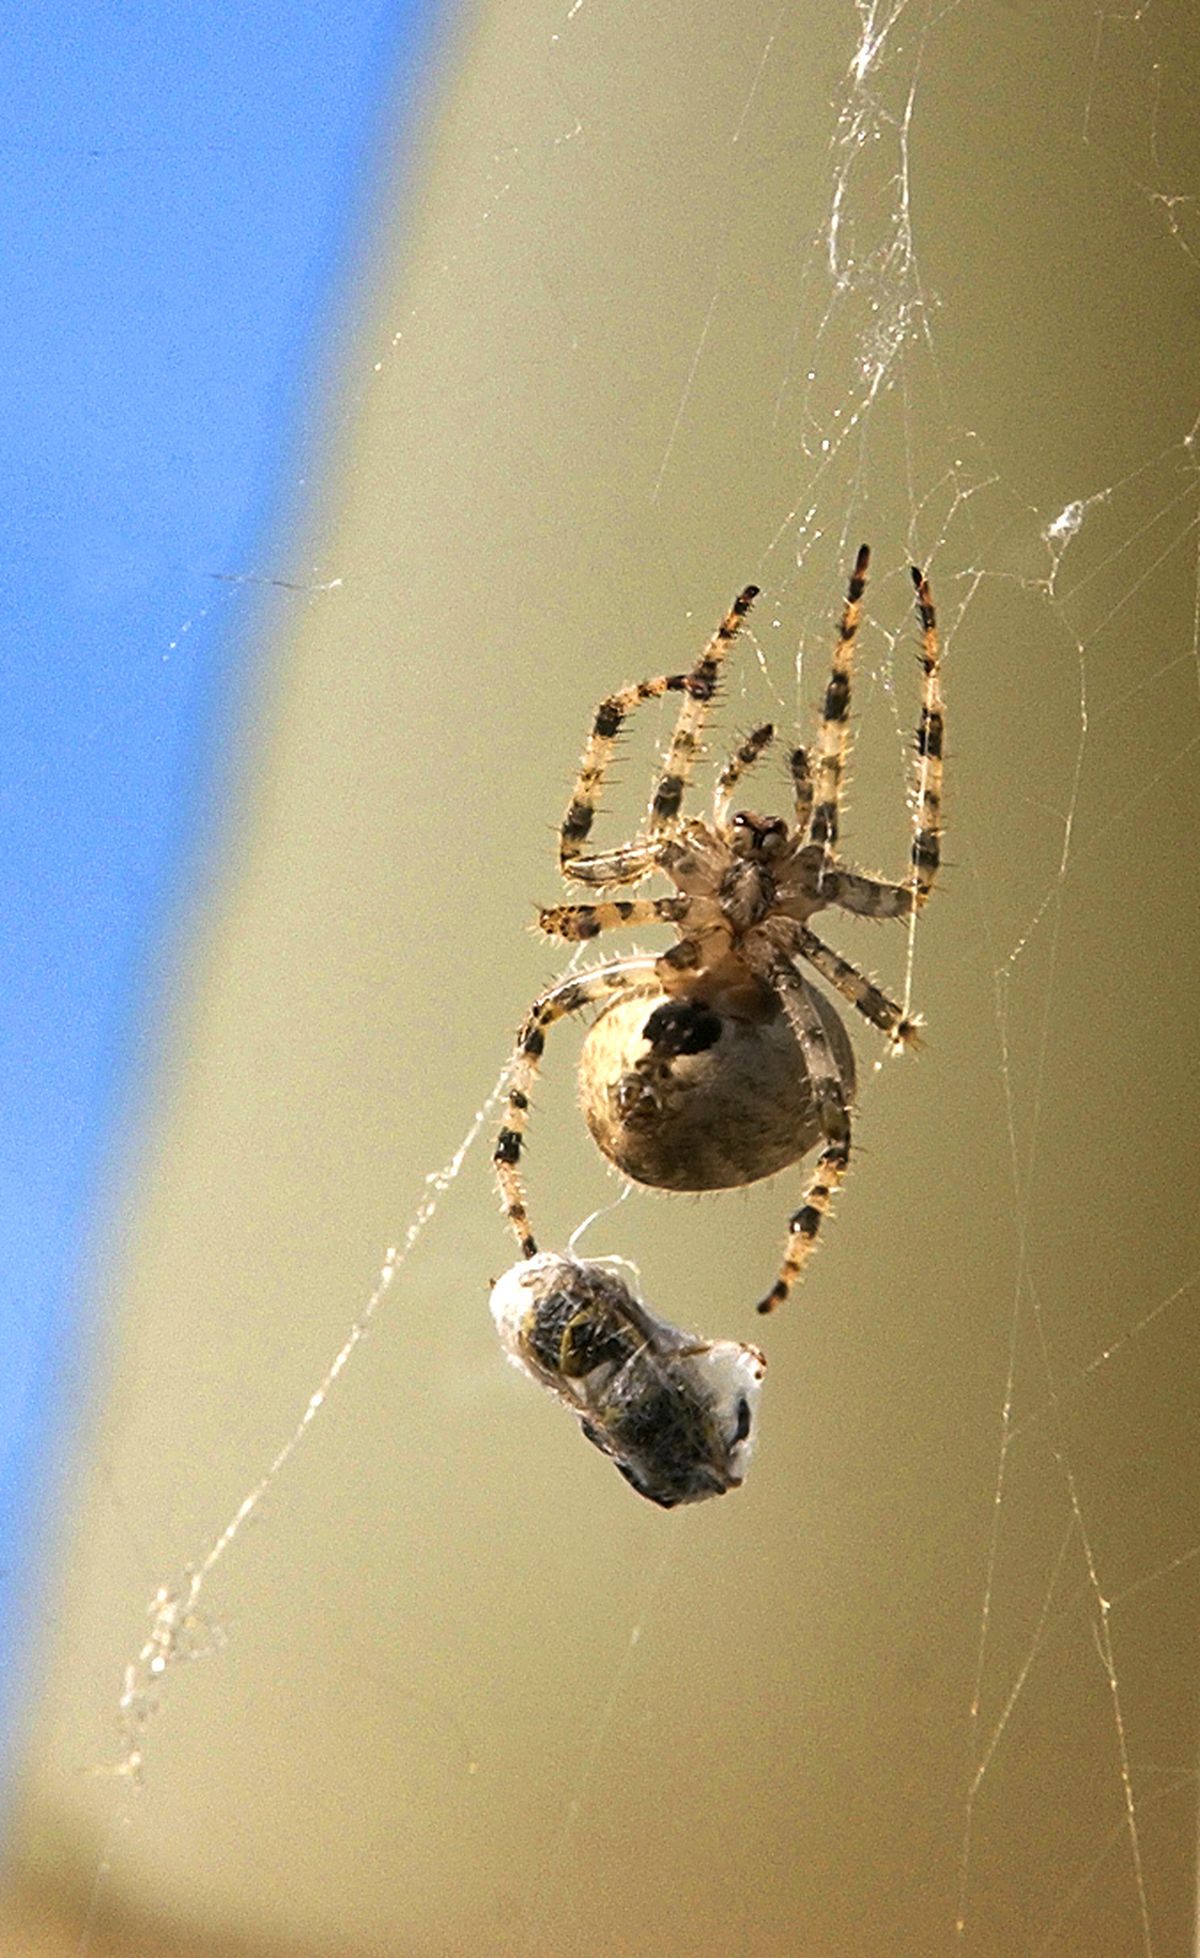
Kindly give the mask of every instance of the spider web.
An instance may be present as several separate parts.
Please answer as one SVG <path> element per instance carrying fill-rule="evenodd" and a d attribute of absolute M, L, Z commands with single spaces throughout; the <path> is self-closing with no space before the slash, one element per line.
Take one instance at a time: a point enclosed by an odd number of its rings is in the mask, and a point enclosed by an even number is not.
<path fill-rule="evenodd" d="M 113 1439 L 107 1509 L 128 1504 L 151 1543 L 107 1558 L 100 1637 L 73 1603 L 22 1835 L 29 1867 L 47 1867 L 65 1829 L 93 1858 L 71 1924 L 82 1949 L 164 1897 L 176 1924 L 238 1923 L 318 1952 L 422 1950 L 1158 1954 L 1196 1950 L 1199 1533 L 1194 1466 L 1196 1252 L 1191 999 L 1200 659 L 1196 375 L 1188 360 L 1197 270 L 1194 49 L 1183 9 L 951 5 L 749 6 L 709 23 L 576 1 L 487 14 L 447 113 L 454 161 L 429 192 L 404 289 L 389 293 L 340 411 L 346 440 L 383 415 L 384 522 L 318 512 L 292 566 L 257 572 L 298 663 L 277 777 L 315 722 L 355 763 L 406 863 L 445 853 L 445 781 L 479 841 L 456 926 L 437 890 L 405 885 L 406 972 L 381 976 L 398 920 L 369 876 L 335 921 L 379 991 L 371 1041 L 350 1030 L 371 988 L 316 994 L 302 1029 L 321 1033 L 359 1083 L 312 1174 L 272 1197 L 259 1246 L 222 1250 L 226 1354 L 206 1384 L 163 1382 L 144 1421 L 158 1452 Z M 540 949 L 515 943 L 526 897 L 548 883 L 546 832 L 594 698 L 641 672 L 683 663 L 747 576 L 765 591 L 713 747 L 758 720 L 812 715 L 845 573 L 861 538 L 874 545 L 868 619 L 860 643 L 847 855 L 870 871 L 900 872 L 912 817 L 917 686 L 908 563 L 928 568 L 946 642 L 948 866 L 924 920 L 908 934 L 847 919 L 828 934 L 925 1015 L 926 1051 L 878 1074 L 865 1039 L 854 1170 L 796 1310 L 772 1328 L 761 1452 L 743 1495 L 682 1519 L 649 1516 L 493 1355 L 481 1285 L 503 1262 L 479 1136 L 510 1025 L 548 972 Z M 790 1205 L 782 1184 L 689 1209 L 613 1199 L 578 1135 L 563 1044 L 531 1134 L 533 1209 L 550 1244 L 595 1210 L 584 1249 L 632 1255 L 657 1310 L 742 1338 Z M 437 647 L 470 646 L 452 727 L 421 663 L 329 693 L 331 617 L 368 644 L 416 586 Z M 235 1330 L 270 1294 L 304 1306 L 267 1338 L 274 1382 L 241 1408 L 235 1382 L 260 1334 Z M 168 1437 L 201 1397 L 225 1410 L 215 1468 L 189 1478 Z M 461 397 L 471 408 L 444 475 L 422 445 L 419 403 Z M 606 837 L 635 821 L 659 728 L 630 750 Z M 474 488 L 498 442 L 510 480 L 477 535 Z M 155 1297 L 179 1254 L 167 1219 L 142 1261 Z M 416 1209 L 395 1236 L 396 1156 L 421 1168 Z M 392 801 L 397 742 L 423 796 Z M 289 1684 L 305 1679 L 313 1717 L 288 1728 Z M 355 1275 L 394 1237 L 375 1289 Z M 352 796 L 331 763 L 314 796 Z M 119 1787 L 76 1770 L 114 1757 Z"/>

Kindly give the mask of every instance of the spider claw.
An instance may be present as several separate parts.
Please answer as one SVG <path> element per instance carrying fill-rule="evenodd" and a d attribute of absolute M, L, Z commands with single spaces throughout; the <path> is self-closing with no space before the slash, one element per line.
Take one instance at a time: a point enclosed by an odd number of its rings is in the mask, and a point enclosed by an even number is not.
<path fill-rule="evenodd" d="M 789 1288 L 778 1281 L 758 1304 L 756 1308 L 757 1314 L 766 1315 L 773 1313 L 787 1298 Z"/>
<path fill-rule="evenodd" d="M 897 1025 L 889 1041 L 889 1050 L 897 1055 L 907 1050 L 920 1048 L 924 1043 L 920 1031 L 925 1024 L 924 1019 L 920 1016 L 902 1019 Z"/>

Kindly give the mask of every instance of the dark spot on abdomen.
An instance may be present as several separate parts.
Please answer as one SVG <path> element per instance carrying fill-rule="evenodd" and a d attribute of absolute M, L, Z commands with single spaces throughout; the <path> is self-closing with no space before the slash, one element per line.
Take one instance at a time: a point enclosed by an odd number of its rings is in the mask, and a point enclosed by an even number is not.
<path fill-rule="evenodd" d="M 643 1029 L 643 1036 L 660 1054 L 671 1055 L 693 1054 L 705 1051 L 715 1045 L 722 1034 L 722 1018 L 704 1001 L 672 1000 L 660 1005 L 648 1018 Z"/>

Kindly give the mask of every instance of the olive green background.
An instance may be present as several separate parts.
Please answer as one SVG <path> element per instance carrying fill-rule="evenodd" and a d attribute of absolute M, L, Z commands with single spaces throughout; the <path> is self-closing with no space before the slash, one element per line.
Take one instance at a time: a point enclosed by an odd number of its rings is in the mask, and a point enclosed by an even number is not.
<path fill-rule="evenodd" d="M 1081 4 L 905 5 L 854 79 L 859 13 L 840 4 L 490 0 L 460 27 L 405 188 L 383 185 L 366 323 L 327 384 L 326 438 L 262 574 L 312 589 L 262 591 L 244 624 L 264 678 L 230 770 L 224 860 L 179 942 L 141 1121 L 116 1168 L 96 1290 L 105 1330 L 52 1592 L 7 1888 L 11 1951 L 121 1952 L 831 1958 L 833 1954 L 1178 1954 L 1193 1950 L 1200 1529 L 1196 1418 L 1197 505 L 1196 27 L 1181 2 L 1122 19 Z M 553 833 L 594 701 L 620 682 L 685 665 L 742 583 L 765 588 L 715 738 L 815 705 L 847 565 L 861 537 L 874 545 L 846 849 L 865 869 L 898 875 L 908 852 L 907 755 L 919 697 L 907 563 L 928 562 L 947 637 L 947 871 L 917 932 L 827 918 L 826 933 L 926 1016 L 924 1050 L 875 1071 L 877 1044 L 861 1039 L 857 1161 L 801 1294 L 764 1332 L 751 1307 L 772 1274 L 801 1179 L 702 1201 L 635 1196 L 592 1225 L 580 1249 L 635 1257 L 654 1309 L 715 1336 L 765 1339 L 769 1358 L 758 1453 L 743 1492 L 688 1513 L 641 1504 L 552 1403 L 503 1364 L 486 1308 L 487 1281 L 513 1259 L 490 1185 L 488 1121 L 323 1410 L 207 1583 L 191 1638 L 205 1656 L 170 1668 L 145 1735 L 144 1789 L 88 1771 L 120 1756 L 117 1698 L 156 1587 L 202 1556 L 286 1439 L 495 1080 L 522 1009 L 562 962 L 526 931 L 535 900 L 556 901 Z M 570 1102 L 574 1032 L 552 1035 L 528 1156 L 534 1222 L 550 1246 L 616 1195 Z M 630 741 L 606 841 L 634 826 L 659 728 Z M 784 807 L 783 775 L 769 766 L 754 798 Z"/>

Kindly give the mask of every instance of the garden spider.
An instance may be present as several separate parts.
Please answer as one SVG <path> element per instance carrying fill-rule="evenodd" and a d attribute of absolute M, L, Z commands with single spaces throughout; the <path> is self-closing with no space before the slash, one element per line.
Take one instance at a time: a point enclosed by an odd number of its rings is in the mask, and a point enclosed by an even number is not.
<path fill-rule="evenodd" d="M 850 869 L 836 853 L 849 720 L 852 658 L 870 555 L 864 544 L 851 574 L 813 755 L 797 745 L 789 755 L 795 822 L 731 810 L 736 785 L 774 739 L 771 725 L 756 728 L 732 754 L 718 775 L 711 820 L 681 817 L 682 803 L 727 652 L 758 592 L 752 585 L 742 592 L 689 673 L 646 679 L 604 699 L 597 710 L 559 837 L 563 876 L 594 888 L 636 885 L 655 871 L 668 875 L 675 892 L 542 909 L 540 929 L 567 942 L 589 939 L 610 928 L 664 922 L 678 927 L 679 940 L 663 955 L 618 959 L 558 982 L 536 1000 L 520 1028 L 494 1160 L 505 1212 L 526 1260 L 536 1255 L 520 1164 L 531 1095 L 550 1025 L 588 1006 L 603 1005 L 580 1056 L 580 1092 L 588 1127 L 602 1152 L 633 1181 L 670 1191 L 732 1188 L 772 1175 L 821 1143 L 811 1182 L 790 1222 L 788 1243 L 777 1278 L 757 1309 L 773 1311 L 798 1281 L 849 1161 L 854 1070 L 850 1040 L 833 1005 L 803 973 L 809 966 L 898 1049 L 915 1039 L 915 1023 L 880 988 L 813 933 L 809 920 L 830 905 L 864 917 L 907 919 L 927 902 L 940 862 L 943 722 L 936 615 L 925 576 L 912 569 L 922 641 L 923 693 L 916 745 L 920 762 L 919 803 L 908 880 L 891 884 Z M 670 692 L 684 697 L 643 832 L 626 846 L 583 855 L 619 732 L 635 706 Z"/>

